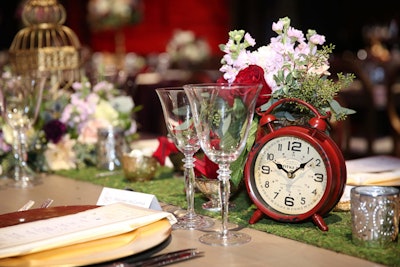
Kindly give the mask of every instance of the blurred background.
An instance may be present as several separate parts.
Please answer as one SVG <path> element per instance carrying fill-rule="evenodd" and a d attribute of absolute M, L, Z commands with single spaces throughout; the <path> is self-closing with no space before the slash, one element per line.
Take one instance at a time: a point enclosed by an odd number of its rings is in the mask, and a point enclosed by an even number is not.
<path fill-rule="evenodd" d="M 139 53 L 162 52 L 173 31 L 178 28 L 193 31 L 200 36 L 207 39 L 214 51 L 219 52 L 215 44 L 227 41 L 227 29 L 243 29 L 250 32 L 260 45 L 263 41 L 267 42 L 272 35 L 271 25 L 281 17 L 288 16 L 292 19 L 292 24 L 302 31 L 311 28 L 326 36 L 328 42 L 335 43 L 337 51 L 350 50 L 356 51 L 365 45 L 365 37 L 363 33 L 366 27 L 379 25 L 388 27 L 392 21 L 398 22 L 400 15 L 400 2 L 388 0 L 374 1 L 368 4 L 360 0 L 347 1 L 343 0 L 330 1 L 304 0 L 251 0 L 247 1 L 231 0 L 204 1 L 200 0 L 142 0 L 141 15 L 141 20 L 123 25 L 124 31 L 129 35 L 126 39 L 126 50 Z M 98 29 L 101 33 L 93 32 L 93 28 L 88 22 L 88 12 L 89 0 L 58 0 L 67 9 L 67 19 L 65 25 L 73 29 L 78 36 L 82 44 L 90 46 L 94 49 L 111 51 L 115 48 L 113 43 L 107 37 L 113 35 L 113 31 Z M 1 35 L 0 42 L 1 48 L 7 49 L 21 25 L 20 16 L 20 7 L 25 1 L 1 1 L 0 8 L 0 15 Z"/>
<path fill-rule="evenodd" d="M 331 43 L 335 45 L 331 71 L 333 75 L 338 72 L 351 72 L 356 74 L 357 80 L 351 88 L 346 88 L 337 98 L 358 113 L 349 119 L 335 126 L 334 136 L 348 158 L 379 154 L 399 154 L 400 120 L 398 116 L 398 79 L 400 1 L 381 0 L 373 2 L 340 0 L 331 1 L 301 0 L 131 0 L 59 0 L 66 10 L 67 16 L 64 25 L 72 29 L 80 40 L 82 64 L 94 80 L 99 73 L 118 84 L 131 95 L 137 105 L 143 105 L 143 109 L 137 114 L 140 131 L 151 137 L 167 133 L 161 116 L 161 108 L 154 90 L 159 87 L 174 86 L 190 82 L 202 82 L 215 81 L 220 75 L 219 70 L 222 54 L 217 45 L 227 43 L 229 30 L 245 29 L 257 40 L 257 46 L 266 45 L 275 34 L 271 29 L 272 23 L 285 16 L 291 17 L 291 25 L 304 32 L 308 29 L 314 29 L 320 34 L 325 35 L 327 44 Z M 15 35 L 24 26 L 21 20 L 21 9 L 26 1 L 0 1 L 0 50 L 7 51 Z M 0 64 L 4 65 L 7 61 L 7 53 L 1 53 Z M 111 9 L 119 11 L 125 15 L 113 15 Z"/>
<path fill-rule="evenodd" d="M 335 43 L 337 52 L 347 50 L 356 51 L 366 45 L 365 29 L 372 26 L 388 27 L 392 23 L 398 23 L 400 16 L 400 2 L 388 0 L 374 1 L 368 4 L 360 0 L 347 1 L 343 0 L 330 1 L 302 0 L 217 0 L 213 1 L 199 0 L 141 0 L 137 11 L 141 18 L 136 21 L 127 22 L 120 25 L 125 33 L 126 51 L 130 51 L 143 54 L 163 52 L 168 41 L 176 29 L 190 30 L 199 36 L 206 39 L 215 53 L 219 53 L 218 44 L 226 42 L 228 29 L 243 29 L 251 33 L 260 45 L 267 42 L 273 35 L 271 28 L 272 23 L 285 16 L 289 16 L 294 26 L 300 30 L 314 29 L 318 32 L 325 35 L 328 43 Z M 85 0 L 58 0 L 67 10 L 67 18 L 65 25 L 71 28 L 78 36 L 82 44 L 98 51 L 112 51 L 116 49 L 111 37 L 115 34 L 115 28 L 108 27 L 96 27 L 88 22 L 89 18 L 89 2 L 102 2 Z M 0 45 L 2 49 L 7 49 L 10 45 L 13 38 L 22 25 L 21 20 L 21 7 L 25 1 L 0 1 L 0 22 L 1 32 Z"/>

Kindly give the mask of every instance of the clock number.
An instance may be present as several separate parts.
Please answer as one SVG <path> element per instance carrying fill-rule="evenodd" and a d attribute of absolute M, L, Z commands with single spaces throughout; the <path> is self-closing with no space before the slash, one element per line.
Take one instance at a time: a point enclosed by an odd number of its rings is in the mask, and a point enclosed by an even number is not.
<path fill-rule="evenodd" d="M 315 173 L 314 181 L 317 182 L 323 182 L 323 176 L 324 178 L 323 174 L 319 173 Z"/>
<path fill-rule="evenodd" d="M 263 165 L 261 168 L 261 172 L 264 174 L 270 174 L 270 167 L 266 165 Z"/>
<path fill-rule="evenodd" d="M 294 206 L 294 198 L 290 197 L 286 197 L 285 200 L 285 204 L 286 206 L 290 206 L 290 207 Z"/>
<path fill-rule="evenodd" d="M 293 143 L 289 141 L 288 144 L 288 150 L 290 151 L 301 152 L 301 143 L 299 142 L 293 142 Z"/>
<path fill-rule="evenodd" d="M 264 185 L 266 187 L 264 188 L 269 188 L 269 181 L 266 181 Z"/>
<path fill-rule="evenodd" d="M 321 160 L 320 159 L 316 159 L 316 164 L 314 164 L 318 167 L 322 166 L 321 165 Z"/>
<path fill-rule="evenodd" d="M 279 142 L 277 150 L 279 151 L 283 151 L 282 150 L 283 145 L 280 143 Z"/>
<path fill-rule="evenodd" d="M 315 188 L 311 193 L 315 195 L 317 195 L 317 190 Z"/>
<path fill-rule="evenodd" d="M 305 199 L 305 197 L 302 197 L 300 202 L 303 206 L 306 202 Z"/>

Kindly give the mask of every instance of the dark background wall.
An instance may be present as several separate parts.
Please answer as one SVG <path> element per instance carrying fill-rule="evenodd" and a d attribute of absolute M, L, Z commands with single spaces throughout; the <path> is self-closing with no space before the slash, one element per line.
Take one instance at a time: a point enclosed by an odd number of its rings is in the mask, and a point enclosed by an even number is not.
<path fill-rule="evenodd" d="M 280 17 L 289 16 L 292 20 L 292 25 L 304 31 L 310 28 L 315 29 L 319 33 L 325 35 L 328 43 L 334 43 L 338 51 L 349 49 L 355 51 L 364 45 L 362 30 L 365 25 L 377 24 L 388 25 L 391 20 L 400 22 L 400 1 L 390 0 L 383 0 L 370 2 L 358 0 L 333 0 L 327 1 L 305 0 L 163 0 L 144 0 L 146 16 L 143 23 L 126 29 L 127 45 L 128 50 L 135 50 L 160 52 L 163 48 L 173 29 L 177 27 L 192 30 L 207 38 L 215 51 L 215 45 L 227 41 L 227 30 L 232 29 L 244 29 L 250 32 L 260 45 L 266 44 L 273 33 L 271 29 L 272 22 L 277 21 Z M 83 44 L 91 46 L 96 50 L 113 50 L 112 33 L 91 34 L 85 20 L 87 0 L 60 0 L 68 12 L 66 25 L 72 28 L 77 34 Z M 18 1 L 0 1 L 0 49 L 7 49 L 21 24 L 18 17 Z"/>
<path fill-rule="evenodd" d="M 246 1 L 245 5 L 242 0 L 231 0 L 234 6 L 234 27 L 239 28 L 243 28 L 250 32 L 257 39 L 267 43 L 270 38 L 274 34 L 271 29 L 272 22 L 277 21 L 280 17 L 289 16 L 292 21 L 292 26 L 304 31 L 308 29 L 314 29 L 319 33 L 325 35 L 328 43 L 334 43 L 337 50 L 350 50 L 355 51 L 364 46 L 362 34 L 363 27 L 367 25 L 388 25 L 393 20 L 400 23 L 400 1 L 392 0 L 384 0 L 368 2 L 360 0 L 254 0 Z"/>

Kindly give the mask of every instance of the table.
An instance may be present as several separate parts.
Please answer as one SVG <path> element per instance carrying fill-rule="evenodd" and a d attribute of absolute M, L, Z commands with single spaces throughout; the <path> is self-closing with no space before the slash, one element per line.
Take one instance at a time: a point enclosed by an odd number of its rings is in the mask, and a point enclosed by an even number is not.
<path fill-rule="evenodd" d="M 197 248 L 201 251 L 205 251 L 206 256 L 177 264 L 174 266 L 189 266 L 193 267 L 202 266 L 295 266 L 299 267 L 304 266 L 361 266 L 366 267 L 371 266 L 383 266 L 368 261 L 312 246 L 288 239 L 269 234 L 245 227 L 242 231 L 250 235 L 252 238 L 251 242 L 240 246 L 228 247 L 213 247 L 201 244 L 198 239 L 204 232 L 195 230 L 191 231 L 179 230 L 172 231 L 171 243 L 159 253 L 161 253 L 188 248 Z M 45 199 L 50 198 L 54 199 L 52 206 L 73 205 L 95 205 L 103 187 L 99 185 L 95 185 L 89 182 L 79 181 L 56 175 L 45 174 L 44 183 L 33 188 L 27 189 L 4 188 L 0 189 L 0 214 L 16 211 L 18 209 L 29 200 L 33 200 L 37 203 L 33 208 L 38 207 Z M 220 227 L 217 221 L 215 227 Z M 3 181 L 0 180 L 0 186 Z"/>

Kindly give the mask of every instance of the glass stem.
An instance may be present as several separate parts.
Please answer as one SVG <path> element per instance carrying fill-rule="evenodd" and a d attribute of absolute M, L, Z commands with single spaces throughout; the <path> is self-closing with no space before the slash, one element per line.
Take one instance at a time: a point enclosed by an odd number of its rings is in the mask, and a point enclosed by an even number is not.
<path fill-rule="evenodd" d="M 221 206 L 222 226 L 222 230 L 221 232 L 222 238 L 227 238 L 228 232 L 228 219 L 229 207 L 230 185 L 230 173 L 231 175 L 230 165 L 228 164 L 222 163 L 224 164 L 219 164 L 219 168 L 217 172 L 218 174 L 218 178 L 220 182 L 220 192 Z"/>
<path fill-rule="evenodd" d="M 184 162 L 184 166 L 185 170 L 184 169 L 185 188 L 188 207 L 187 208 L 187 215 L 189 219 L 194 218 L 195 214 L 194 207 L 194 192 L 195 178 L 194 167 L 194 163 L 196 159 L 193 156 L 195 155 L 192 153 L 187 153 L 182 161 Z"/>
<path fill-rule="evenodd" d="M 25 132 L 22 128 L 18 130 L 14 130 L 13 133 L 14 137 L 13 152 L 15 161 L 13 177 L 16 180 L 22 180 L 25 176 L 25 170 L 27 154 L 26 149 L 26 137 Z"/>

